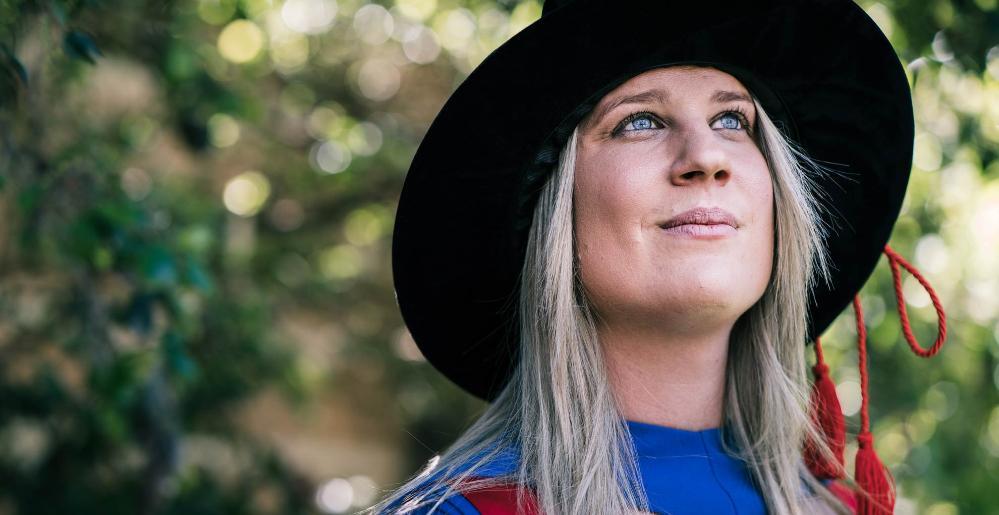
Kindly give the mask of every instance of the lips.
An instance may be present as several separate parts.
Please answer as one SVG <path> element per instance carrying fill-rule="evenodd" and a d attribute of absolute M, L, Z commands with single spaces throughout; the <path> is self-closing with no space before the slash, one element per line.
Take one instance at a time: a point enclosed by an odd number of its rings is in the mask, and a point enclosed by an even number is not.
<path fill-rule="evenodd" d="M 699 207 L 683 212 L 659 225 L 665 229 L 678 226 L 691 224 L 702 225 L 715 225 L 722 224 L 737 228 L 738 224 L 734 216 L 729 212 L 718 207 Z"/>

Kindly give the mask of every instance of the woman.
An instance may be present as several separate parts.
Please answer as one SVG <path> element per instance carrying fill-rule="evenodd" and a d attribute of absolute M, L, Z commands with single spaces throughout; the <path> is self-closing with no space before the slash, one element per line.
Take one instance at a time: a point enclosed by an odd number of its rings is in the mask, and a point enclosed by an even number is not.
<path fill-rule="evenodd" d="M 902 201 L 911 163 L 913 124 L 908 82 L 891 46 L 864 11 L 848 0 L 728 2 L 706 6 L 650 1 L 547 1 L 541 18 L 491 54 L 450 98 L 425 137 L 411 167 L 398 208 L 393 253 L 397 300 L 413 337 L 431 363 L 460 386 L 492 403 L 481 417 L 423 472 L 371 510 L 376 513 L 573 513 L 851 513 L 891 513 L 891 479 L 870 448 L 865 405 L 856 491 L 843 484 L 842 419 L 827 375 L 818 376 L 811 408 L 803 342 L 814 341 L 860 289 L 882 252 Z M 835 158 L 846 170 L 818 165 L 816 157 Z"/>

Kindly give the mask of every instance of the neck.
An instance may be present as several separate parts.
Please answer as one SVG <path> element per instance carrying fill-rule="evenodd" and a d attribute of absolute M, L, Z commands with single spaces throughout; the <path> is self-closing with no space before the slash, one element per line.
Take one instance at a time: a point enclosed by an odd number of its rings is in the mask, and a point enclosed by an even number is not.
<path fill-rule="evenodd" d="M 608 369 L 608 378 L 624 419 L 689 430 L 700 430 L 719 427 L 722 423 L 728 347 L 732 325 L 711 332 L 675 334 L 647 333 L 641 331 L 601 328 L 599 334 Z"/>

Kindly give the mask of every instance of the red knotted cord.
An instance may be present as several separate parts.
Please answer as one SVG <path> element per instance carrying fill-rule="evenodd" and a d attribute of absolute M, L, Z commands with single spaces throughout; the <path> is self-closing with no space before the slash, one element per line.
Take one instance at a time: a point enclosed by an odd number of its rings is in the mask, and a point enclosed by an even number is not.
<path fill-rule="evenodd" d="M 863 317 L 859 295 L 854 297 L 853 304 L 857 329 L 858 341 L 858 364 L 861 386 L 862 403 L 860 416 L 861 422 L 860 433 L 869 432 L 868 393 L 867 353 L 866 348 L 866 329 Z"/>
<path fill-rule="evenodd" d="M 868 407 L 868 381 L 866 351 L 866 330 L 859 295 L 856 295 L 852 301 L 856 316 L 859 355 L 858 362 L 861 384 L 862 405 L 861 410 L 861 427 L 857 436 L 858 448 L 855 460 L 855 478 L 858 484 L 870 497 L 861 496 L 858 500 L 858 515 L 891 515 L 894 509 L 895 497 L 894 480 L 889 471 L 877 455 L 873 445 L 873 435 L 870 431 Z"/>
<path fill-rule="evenodd" d="M 946 337 L 946 320 L 943 308 L 935 292 L 919 271 L 886 244 L 883 252 L 888 256 L 892 271 L 899 315 L 902 323 L 902 330 L 909 345 L 913 352 L 922 357 L 931 357 L 938 352 Z M 903 266 L 920 282 L 931 298 L 938 317 L 938 334 L 935 344 L 929 349 L 923 349 L 916 340 L 911 330 L 909 319 L 905 305 L 900 271 L 898 267 L 899 263 Z"/>
<path fill-rule="evenodd" d="M 886 244 L 883 251 L 888 258 L 892 272 L 899 315 L 904 336 L 913 352 L 922 357 L 931 357 L 939 351 L 946 337 L 946 319 L 944 310 L 935 292 L 920 272 Z M 893 513 L 895 498 L 895 488 L 894 479 L 878 457 L 873 446 L 873 436 L 870 431 L 866 331 L 859 295 L 855 295 L 853 302 L 857 327 L 858 345 L 858 363 L 861 385 L 861 426 L 857 436 L 858 448 L 855 463 L 855 478 L 858 484 L 869 496 L 857 495 L 857 513 L 863 515 L 885 515 Z M 923 349 L 913 335 L 905 304 L 901 278 L 900 264 L 914 276 L 926 290 L 931 298 L 938 317 L 938 338 L 930 349 Z M 813 370 L 817 376 L 813 389 L 813 402 L 830 447 L 835 451 L 842 448 L 842 442 L 836 428 L 843 413 L 831 413 L 838 410 L 839 404 L 831 384 L 818 337 L 815 341 L 816 364 Z M 836 463 L 825 463 L 806 447 L 806 458 L 810 468 L 817 476 L 836 477 Z"/>

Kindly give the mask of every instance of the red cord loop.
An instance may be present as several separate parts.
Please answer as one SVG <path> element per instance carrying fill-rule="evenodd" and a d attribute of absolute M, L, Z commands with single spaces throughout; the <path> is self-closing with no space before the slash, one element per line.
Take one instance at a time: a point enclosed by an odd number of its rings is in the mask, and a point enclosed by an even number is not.
<path fill-rule="evenodd" d="M 886 244 L 884 250 L 891 266 L 901 326 L 906 339 L 913 352 L 922 357 L 930 357 L 937 353 L 946 337 L 946 320 L 943 308 L 935 292 L 919 271 Z M 858 486 L 868 495 L 855 497 L 855 512 L 864 515 L 889 515 L 894 511 L 895 497 L 894 478 L 877 455 L 874 446 L 874 437 L 870 430 L 867 340 L 867 333 L 859 294 L 853 298 L 857 334 L 858 360 L 861 391 L 860 428 L 857 435 L 858 448 L 855 460 L 855 476 Z M 812 400 L 816 418 L 834 458 L 833 463 L 819 455 L 810 443 L 806 443 L 804 454 L 809 469 L 817 478 L 842 478 L 842 451 L 845 440 L 844 422 L 834 385 L 831 381 L 818 336 L 815 340 L 816 365 L 812 369 L 816 377 L 813 387 Z M 905 267 L 923 286 L 931 297 L 938 316 L 938 338 L 930 349 L 922 349 L 912 333 L 903 295 L 899 264 Z"/>
<path fill-rule="evenodd" d="M 935 292 L 928 282 L 916 268 L 909 263 L 886 243 L 883 251 L 888 258 L 891 267 L 896 295 L 898 312 L 901 320 L 903 333 L 912 351 L 922 357 L 931 357 L 938 352 L 946 337 L 946 317 L 941 303 Z M 928 349 L 922 349 L 912 332 L 905 305 L 899 263 L 903 266 L 920 282 L 931 298 L 938 317 L 938 336 L 932 347 Z"/>

